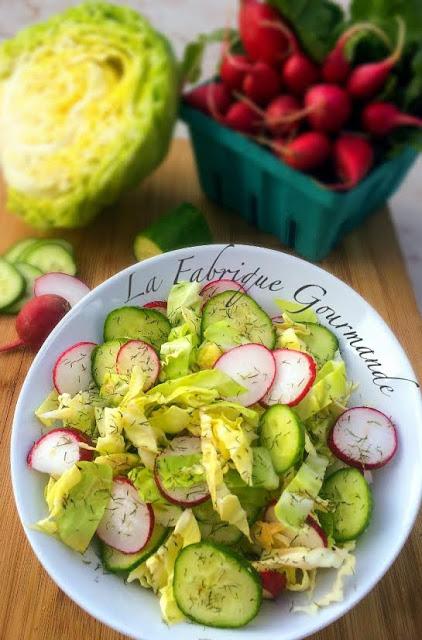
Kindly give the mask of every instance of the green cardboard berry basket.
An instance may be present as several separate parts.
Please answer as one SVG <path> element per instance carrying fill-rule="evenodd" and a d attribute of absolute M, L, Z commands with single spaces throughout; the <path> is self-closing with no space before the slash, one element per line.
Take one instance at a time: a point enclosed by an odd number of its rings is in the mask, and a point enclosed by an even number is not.
<path fill-rule="evenodd" d="M 262 230 L 274 234 L 285 244 L 307 259 L 317 261 L 325 258 L 347 232 L 361 224 L 369 215 L 381 207 L 400 185 L 416 158 L 418 152 L 409 148 L 375 168 L 356 188 L 344 193 L 333 192 L 319 184 L 316 180 L 287 166 L 265 149 L 243 136 L 221 125 L 195 109 L 181 105 L 181 118 L 188 125 L 196 159 L 201 186 L 208 198 L 226 209 L 237 213 Z"/>

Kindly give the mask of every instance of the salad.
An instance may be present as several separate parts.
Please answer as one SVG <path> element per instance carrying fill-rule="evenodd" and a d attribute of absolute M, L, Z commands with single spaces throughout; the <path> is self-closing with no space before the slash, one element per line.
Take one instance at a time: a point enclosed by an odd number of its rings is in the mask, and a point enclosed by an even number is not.
<path fill-rule="evenodd" d="M 54 388 L 35 413 L 46 430 L 28 452 L 29 467 L 50 477 L 44 491 L 49 514 L 34 526 L 82 554 L 94 539 L 99 545 L 104 568 L 155 592 L 158 596 L 163 618 L 168 624 L 188 619 L 203 625 L 234 628 L 244 626 L 258 614 L 263 598 L 283 597 L 283 591 L 308 592 L 310 605 L 294 608 L 311 612 L 343 598 L 343 579 L 355 571 L 354 543 L 369 525 L 373 504 L 369 472 L 386 464 L 397 450 L 397 432 L 389 417 L 370 407 L 346 408 L 354 385 L 349 381 L 336 336 L 318 322 L 313 311 L 293 302 L 276 300 L 281 314 L 272 319 L 236 281 L 218 280 L 201 287 L 197 282 L 180 282 L 172 287 L 167 300 L 111 310 L 104 322 L 104 343 L 78 342 L 59 356 L 52 372 Z M 312 595 L 320 568 L 337 570 L 332 587 L 322 598 Z"/>

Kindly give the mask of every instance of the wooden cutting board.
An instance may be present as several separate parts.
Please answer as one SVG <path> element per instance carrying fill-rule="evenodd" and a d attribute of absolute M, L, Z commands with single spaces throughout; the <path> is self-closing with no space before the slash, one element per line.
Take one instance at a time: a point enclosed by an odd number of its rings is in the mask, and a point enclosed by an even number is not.
<path fill-rule="evenodd" d="M 45 572 L 30 549 L 17 515 L 12 494 L 9 463 L 9 440 L 15 404 L 33 355 L 27 352 L 0 354 L 0 408 L 1 414 L 0 487 L 1 520 L 0 533 L 0 640 L 123 640 L 123 636 L 109 629 L 89 616 L 61 592 Z M 135 233 L 163 212 L 185 200 L 195 203 L 206 213 L 217 242 L 241 242 L 284 250 L 276 238 L 259 232 L 236 216 L 231 216 L 209 203 L 200 191 L 189 144 L 184 141 L 176 141 L 167 160 L 154 176 L 103 215 L 88 229 L 59 233 L 74 244 L 81 277 L 92 287 L 133 262 L 132 243 Z M 360 230 L 350 234 L 339 248 L 323 263 L 323 267 L 349 284 L 371 303 L 391 327 L 406 350 L 420 379 L 422 379 L 422 322 L 406 272 L 388 212 L 384 210 L 373 217 Z M 403 640 L 415 640 L 422 637 L 422 518 L 418 522 L 397 561 L 376 588 L 351 612 L 333 625 L 314 636 L 315 640 Z M 18 240 L 35 233 L 15 217 L 6 213 L 3 205 L 0 211 L 0 254 Z M 1 316 L 0 321 L 1 342 L 6 341 L 14 336 L 13 318 Z M 404 501 L 407 487 L 403 487 Z"/>

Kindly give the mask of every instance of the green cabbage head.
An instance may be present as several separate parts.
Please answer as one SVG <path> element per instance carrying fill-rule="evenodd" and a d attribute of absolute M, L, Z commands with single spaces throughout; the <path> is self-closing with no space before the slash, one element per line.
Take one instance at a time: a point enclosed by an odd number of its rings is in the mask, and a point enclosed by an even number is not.
<path fill-rule="evenodd" d="M 84 226 L 105 206 L 116 200 L 123 190 L 135 185 L 158 165 L 166 154 L 177 112 L 179 87 L 178 69 L 171 49 L 166 39 L 151 27 L 147 20 L 131 9 L 94 0 L 70 9 L 42 23 L 25 29 L 0 46 L 0 157 L 8 192 L 8 208 L 38 228 Z"/>

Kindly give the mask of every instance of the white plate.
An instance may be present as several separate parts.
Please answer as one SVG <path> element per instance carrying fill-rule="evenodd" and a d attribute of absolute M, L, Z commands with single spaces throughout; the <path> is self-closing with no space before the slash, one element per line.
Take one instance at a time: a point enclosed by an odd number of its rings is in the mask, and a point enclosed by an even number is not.
<path fill-rule="evenodd" d="M 410 532 L 420 504 L 422 483 L 422 416 L 420 392 L 411 365 L 395 337 L 377 313 L 356 293 L 341 281 L 312 264 L 276 251 L 241 245 L 212 245 L 172 252 L 130 267 L 96 288 L 69 313 L 46 341 L 34 361 L 22 389 L 16 409 L 11 444 L 12 478 L 17 507 L 27 536 L 36 554 L 46 570 L 64 592 L 94 617 L 123 633 L 140 640 L 228 640 L 236 636 L 258 640 L 295 640 L 314 633 L 348 611 L 374 587 L 395 559 Z M 265 603 L 258 617 L 248 626 L 240 631 L 212 629 L 190 624 L 179 624 L 169 628 L 161 620 L 158 599 L 151 593 L 134 584 L 128 586 L 117 576 L 103 574 L 91 550 L 84 559 L 53 538 L 31 530 L 28 525 L 47 515 L 43 495 L 44 477 L 28 469 L 25 462 L 27 452 L 41 431 L 33 412 L 51 389 L 51 371 L 57 356 L 68 346 L 79 341 L 101 341 L 104 318 L 111 309 L 127 304 L 142 305 L 155 299 L 165 299 L 173 282 L 184 279 L 197 279 L 204 283 L 217 278 L 233 277 L 246 285 L 252 296 L 271 314 L 278 314 L 273 299 L 277 296 L 311 305 L 323 322 L 338 334 L 350 378 L 360 384 L 352 403 L 374 406 L 391 416 L 399 431 L 399 450 L 391 464 L 374 473 L 374 492 L 375 508 L 371 526 L 358 542 L 356 576 L 346 579 L 345 600 L 322 610 L 316 616 L 288 613 L 295 596 L 287 592 L 276 605 Z M 327 571 L 320 581 L 317 593 L 328 589 L 335 575 Z M 376 363 L 364 362 L 372 357 Z"/>

